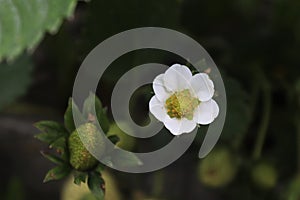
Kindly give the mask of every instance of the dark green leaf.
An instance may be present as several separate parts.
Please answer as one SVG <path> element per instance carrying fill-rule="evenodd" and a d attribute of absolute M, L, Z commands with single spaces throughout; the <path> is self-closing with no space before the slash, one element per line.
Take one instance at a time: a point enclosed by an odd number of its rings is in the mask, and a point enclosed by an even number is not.
<path fill-rule="evenodd" d="M 87 174 L 86 172 L 75 171 L 74 174 L 74 182 L 76 185 L 80 185 L 82 181 L 84 183 L 86 182 Z"/>
<path fill-rule="evenodd" d="M 77 116 L 79 121 L 79 125 L 84 124 L 86 121 L 79 110 L 75 102 L 74 102 L 71 97 L 69 100 L 67 109 L 64 115 L 64 123 L 67 130 L 71 133 L 76 129 L 74 122 L 73 113 L 74 111 L 75 116 Z"/>
<path fill-rule="evenodd" d="M 65 177 L 69 174 L 71 170 L 69 166 L 63 165 L 59 166 L 58 166 L 54 168 L 49 171 L 48 172 L 45 177 L 43 182 L 45 183 L 53 180 L 59 180 Z"/>
<path fill-rule="evenodd" d="M 41 153 L 42 155 L 49 160 L 54 163 L 59 164 L 63 164 L 64 162 L 64 160 L 60 158 L 59 157 L 48 153 L 42 152 Z"/>
<path fill-rule="evenodd" d="M 105 183 L 100 173 L 97 173 L 93 172 L 89 174 L 88 181 L 88 186 L 90 190 L 95 196 L 98 200 L 104 200 L 104 185 Z"/>
<path fill-rule="evenodd" d="M 116 135 L 112 135 L 108 136 L 108 138 L 113 144 L 117 144 L 120 140 L 120 138 Z"/>

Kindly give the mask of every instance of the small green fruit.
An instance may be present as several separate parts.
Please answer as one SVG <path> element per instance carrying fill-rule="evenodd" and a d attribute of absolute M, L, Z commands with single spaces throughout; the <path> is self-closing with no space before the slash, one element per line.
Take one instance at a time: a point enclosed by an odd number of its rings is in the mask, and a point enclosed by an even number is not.
<path fill-rule="evenodd" d="M 267 163 L 260 163 L 255 166 L 254 167 L 252 171 L 252 178 L 255 184 L 259 187 L 263 189 L 270 189 L 276 186 L 278 176 L 277 173 L 276 169 L 271 165 Z"/>
<path fill-rule="evenodd" d="M 96 126 L 91 123 L 87 123 L 83 125 L 82 125 L 77 129 L 70 135 L 68 140 L 68 144 L 70 155 L 70 163 L 76 170 L 83 171 L 89 170 L 96 166 L 98 162 L 98 160 L 92 156 L 88 150 L 85 147 L 80 137 L 79 136 L 78 131 L 79 131 L 85 134 L 83 138 L 82 138 L 85 142 L 85 144 L 92 145 L 89 147 L 93 148 L 97 143 L 97 152 L 99 153 L 104 152 L 105 146 L 104 140 L 103 139 L 101 133 L 99 133 Z M 98 149 L 101 148 L 103 149 Z"/>
<path fill-rule="evenodd" d="M 113 123 L 110 127 L 108 132 L 107 134 L 108 136 L 112 135 L 116 135 L 118 136 L 120 140 L 116 145 L 117 146 L 122 149 L 130 151 L 133 150 L 134 146 L 135 146 L 136 142 L 135 138 L 129 135 L 122 131 L 116 123 Z"/>
<path fill-rule="evenodd" d="M 232 156 L 231 152 L 227 149 L 223 148 L 219 148 L 214 150 L 205 158 L 201 161 L 200 162 L 198 168 L 198 177 L 201 182 L 206 185 L 210 187 L 222 187 L 230 183 L 234 178 L 236 174 L 237 170 L 237 163 L 235 157 Z"/>

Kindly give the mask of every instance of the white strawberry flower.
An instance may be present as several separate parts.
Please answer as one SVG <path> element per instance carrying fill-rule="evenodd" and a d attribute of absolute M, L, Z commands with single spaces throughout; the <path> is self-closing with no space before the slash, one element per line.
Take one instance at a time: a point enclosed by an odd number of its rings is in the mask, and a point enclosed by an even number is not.
<path fill-rule="evenodd" d="M 219 113 L 219 107 L 215 100 L 212 99 L 215 91 L 213 82 L 206 73 L 200 73 L 193 75 L 192 74 L 188 67 L 178 64 L 174 64 L 163 74 L 158 75 L 153 82 L 153 89 L 155 94 L 151 99 L 149 103 L 149 110 L 159 121 L 163 122 L 166 128 L 174 135 L 179 135 L 191 132 L 196 128 L 197 124 L 203 125 L 207 125 L 213 122 Z"/>

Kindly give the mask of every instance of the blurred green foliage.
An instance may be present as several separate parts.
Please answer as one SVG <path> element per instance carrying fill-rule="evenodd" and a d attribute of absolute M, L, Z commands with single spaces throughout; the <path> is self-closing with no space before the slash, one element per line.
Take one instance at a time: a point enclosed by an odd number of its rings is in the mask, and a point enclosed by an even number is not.
<path fill-rule="evenodd" d="M 5 106 L 12 102 L 16 98 L 20 96 L 25 94 L 31 82 L 31 72 L 33 68 L 33 64 L 30 57 L 27 55 L 23 55 L 16 59 L 13 63 L 4 63 L 0 64 L 0 89 L 1 93 L 0 104 L 0 110 Z"/>
<path fill-rule="evenodd" d="M 26 198 L 26 194 L 24 186 L 24 184 L 20 178 L 16 176 L 12 177 L 11 177 L 9 181 L 7 186 L 5 195 L 2 198 L 6 200 L 25 200 Z"/>
<path fill-rule="evenodd" d="M 76 5 L 77 0 L 66 0 L 62 1 L 58 0 L 45 0 L 41 1 L 35 0 L 26 1 L 22 0 L 2 0 L 0 6 L 0 22 L 1 26 L 0 31 L 0 61 L 4 58 L 12 59 L 21 53 L 25 49 L 29 48 L 30 49 L 34 48 L 42 38 L 45 32 L 48 31 L 52 33 L 56 32 L 62 22 L 63 18 L 71 15 Z"/>

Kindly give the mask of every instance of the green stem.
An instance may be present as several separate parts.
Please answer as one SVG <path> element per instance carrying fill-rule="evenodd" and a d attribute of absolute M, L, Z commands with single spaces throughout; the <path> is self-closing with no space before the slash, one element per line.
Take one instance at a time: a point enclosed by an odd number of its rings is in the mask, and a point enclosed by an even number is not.
<path fill-rule="evenodd" d="M 157 171 L 156 173 L 155 171 L 154 178 L 153 190 L 152 192 L 154 197 L 155 197 L 159 198 L 163 191 L 164 179 L 164 175 L 163 171 Z"/>
<path fill-rule="evenodd" d="M 253 154 L 253 158 L 254 160 L 258 160 L 261 156 L 262 151 L 265 140 L 270 119 L 271 107 L 271 90 L 269 85 L 267 81 L 264 81 L 263 90 L 263 103 L 264 105 L 262 113 L 263 113 L 262 120 L 258 131 L 258 135 L 254 148 Z"/>
<path fill-rule="evenodd" d="M 295 124 L 296 122 L 297 134 L 297 154 L 298 170 L 300 174 L 300 118 L 298 117 L 296 117 Z"/>
<path fill-rule="evenodd" d="M 300 87 L 300 81 L 297 81 L 295 86 L 295 94 L 297 95 L 291 95 L 290 93 L 290 97 L 294 97 L 295 98 L 291 98 L 295 102 L 291 102 L 298 105 L 297 108 L 299 109 L 297 109 L 295 114 L 294 121 L 296 129 L 296 136 L 297 144 L 296 142 L 297 148 L 297 156 L 298 172 L 300 175 L 300 117 L 299 113 L 300 109 L 300 90 L 299 85 Z"/>
<path fill-rule="evenodd" d="M 296 135 L 298 135 L 297 139 L 298 151 L 298 170 L 300 174 L 300 126 L 298 123 L 298 134 Z"/>
<path fill-rule="evenodd" d="M 253 88 L 251 89 L 252 93 L 251 91 L 250 101 L 251 100 L 249 116 L 254 116 L 255 108 L 256 108 L 259 97 L 260 89 L 260 83 L 259 85 L 258 81 L 255 81 L 254 85 L 253 83 Z M 242 145 L 245 138 L 246 134 L 240 134 L 238 138 L 233 142 L 233 148 L 237 150 L 240 149 L 241 145 Z M 253 119 L 252 118 L 247 127 L 248 128 L 251 123 Z"/>

